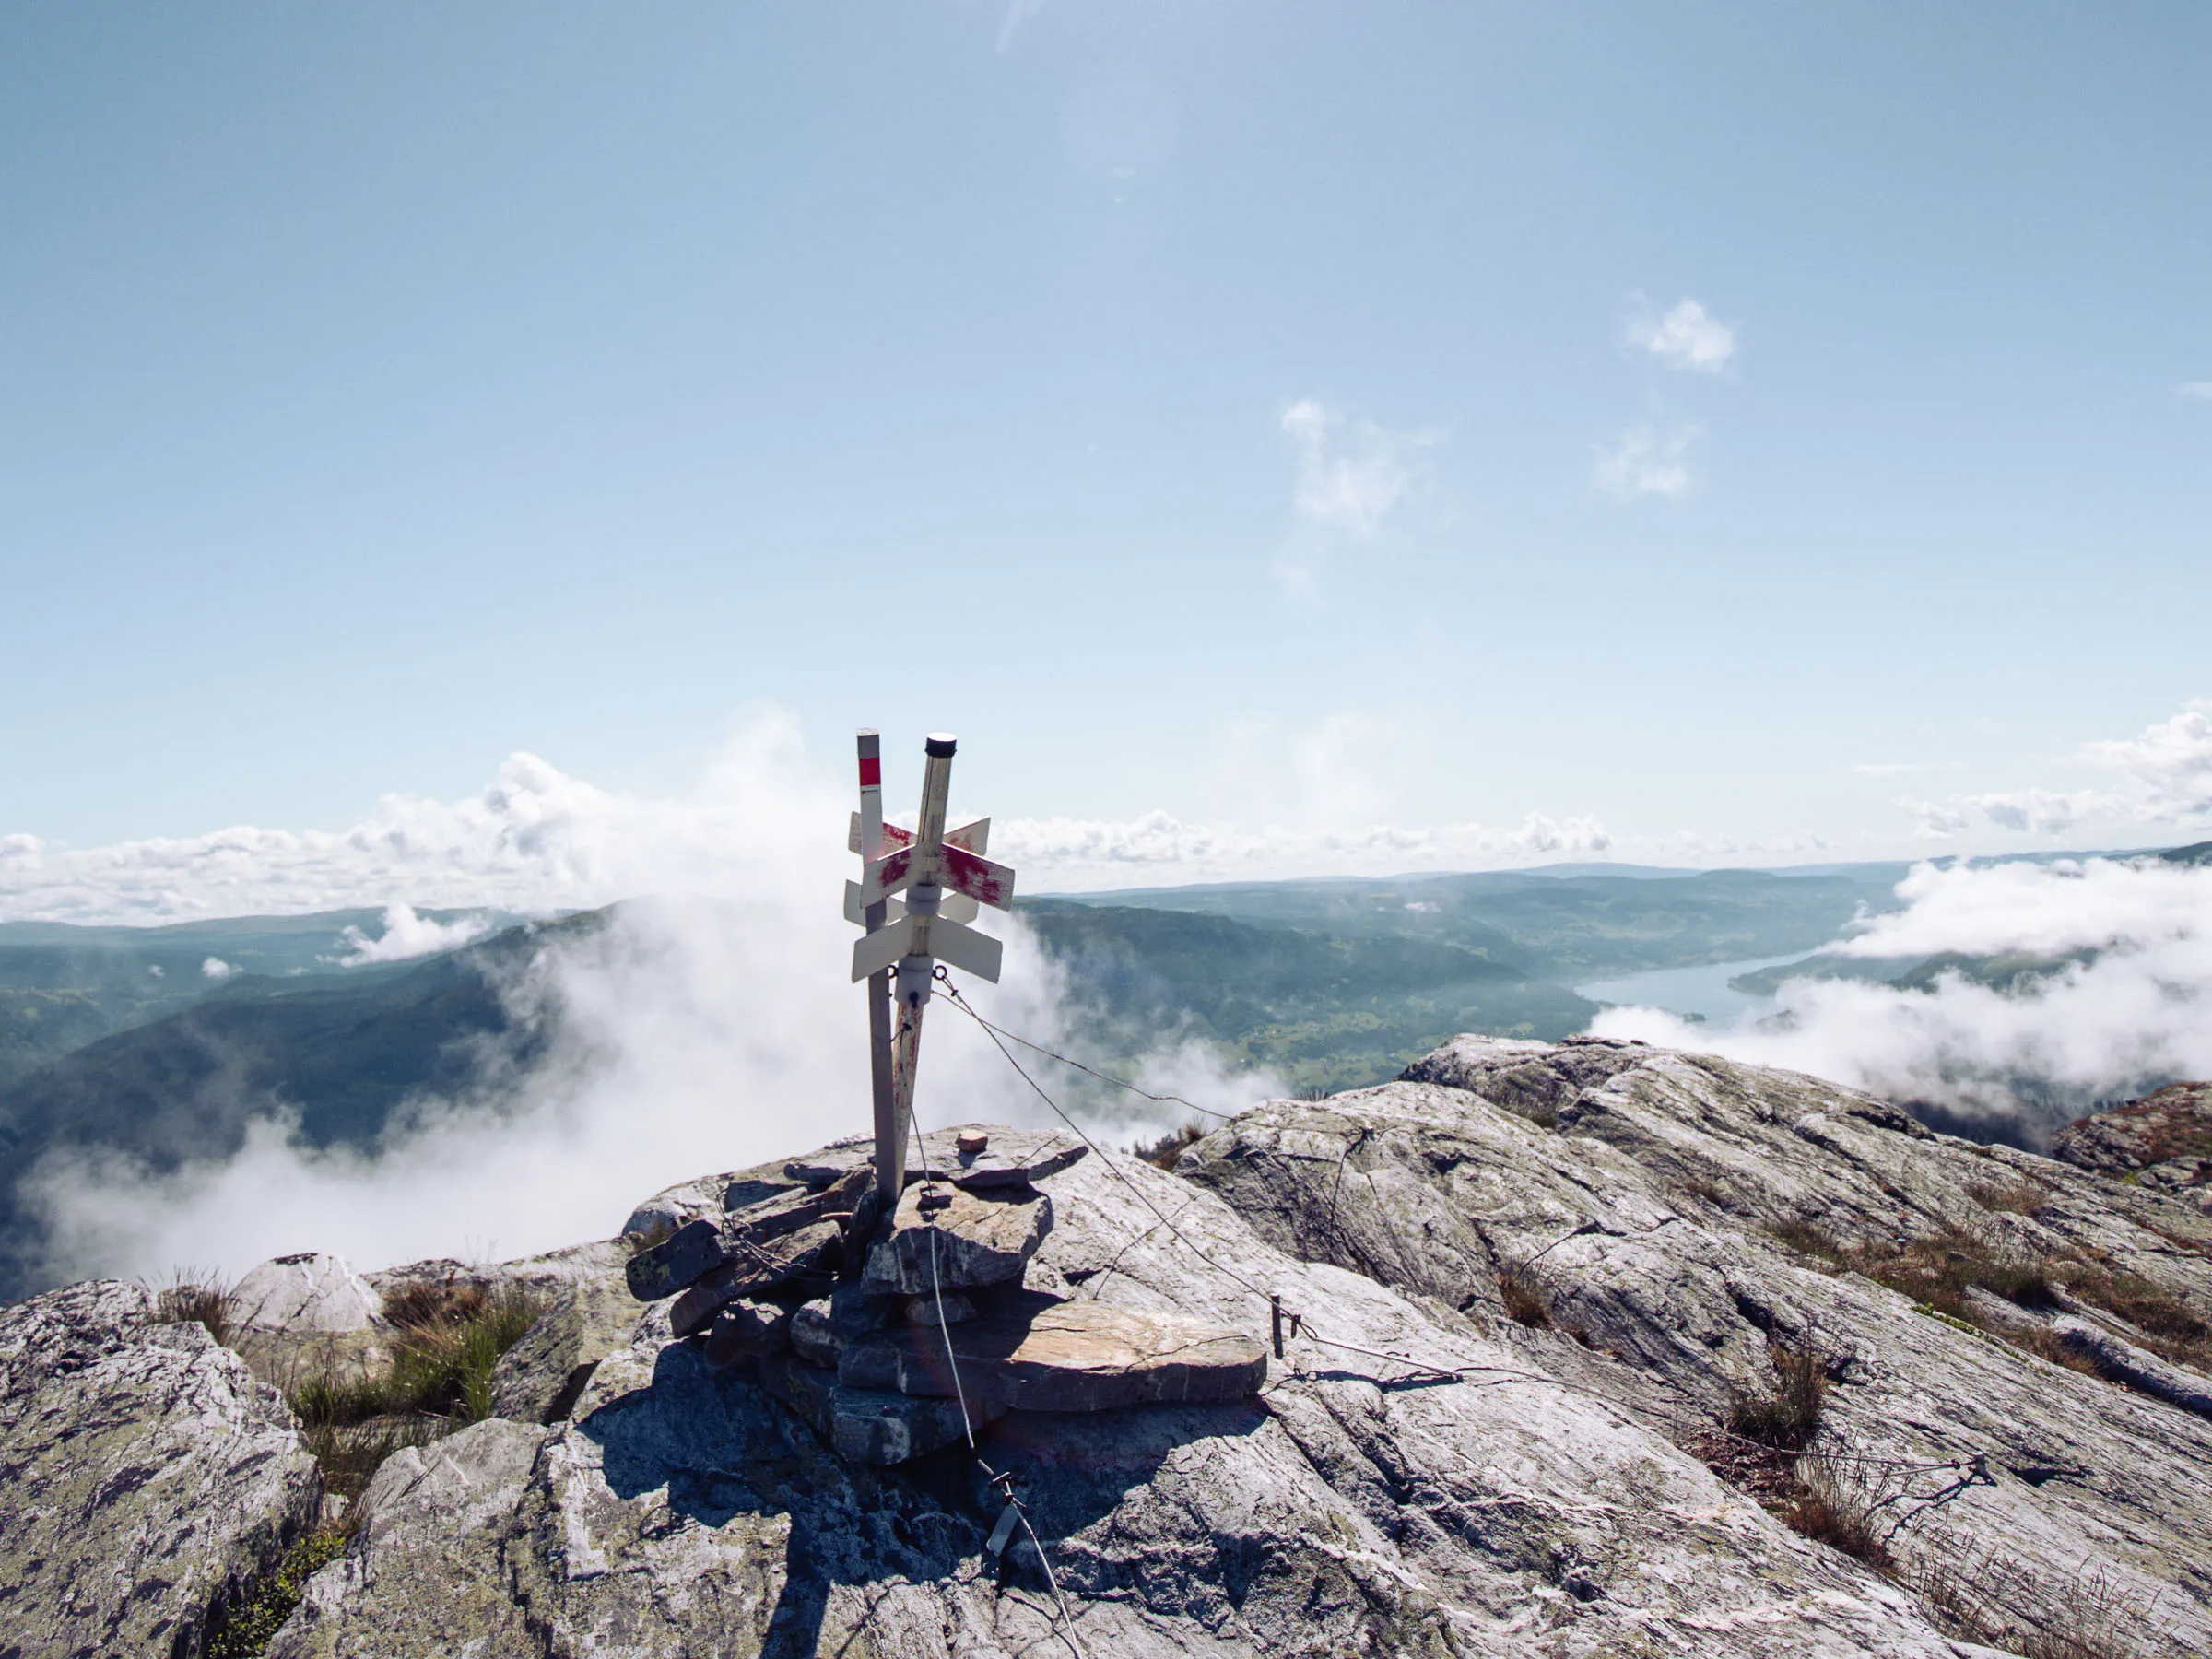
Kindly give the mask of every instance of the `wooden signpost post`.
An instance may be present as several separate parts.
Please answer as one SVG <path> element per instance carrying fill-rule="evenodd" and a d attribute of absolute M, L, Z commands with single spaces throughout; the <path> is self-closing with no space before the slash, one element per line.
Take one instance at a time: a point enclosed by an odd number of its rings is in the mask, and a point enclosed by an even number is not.
<path fill-rule="evenodd" d="M 948 831 L 945 827 L 955 738 L 943 733 L 928 735 L 920 815 L 912 833 L 883 821 L 879 735 L 870 728 L 858 733 L 861 808 L 853 818 L 849 845 L 863 860 L 861 881 L 846 884 L 845 914 L 865 931 L 853 951 L 853 980 L 868 983 L 877 1186 L 886 1211 L 896 1206 L 902 1188 L 923 1012 L 930 997 L 938 959 L 994 983 L 1000 975 L 1001 943 L 970 926 L 981 905 L 1010 910 L 1016 874 L 984 857 L 990 827 L 987 818 Z"/>

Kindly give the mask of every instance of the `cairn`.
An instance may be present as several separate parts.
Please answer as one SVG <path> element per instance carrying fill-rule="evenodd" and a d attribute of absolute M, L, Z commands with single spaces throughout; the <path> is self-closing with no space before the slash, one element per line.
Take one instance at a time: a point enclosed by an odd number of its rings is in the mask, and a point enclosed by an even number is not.
<path fill-rule="evenodd" d="M 1010 1411 L 1094 1412 L 1151 1404 L 1226 1402 L 1251 1395 L 1265 1378 L 1265 1352 L 1258 1339 L 1201 1320 L 1068 1297 L 1053 1274 L 1028 1285 L 1032 1259 L 1053 1226 L 1052 1196 L 1040 1185 L 1087 1156 L 1084 1144 L 1023 1132 L 966 1130 L 927 1137 L 924 1168 L 908 1171 L 898 1204 L 885 1215 L 865 1145 L 784 1165 L 787 1188 L 744 1181 L 727 1188 L 723 1217 L 692 1220 L 629 1260 L 631 1293 L 644 1302 L 669 1299 L 672 1333 L 701 1347 L 710 1368 L 742 1368 L 851 1460 L 888 1466 L 948 1445 Z"/>

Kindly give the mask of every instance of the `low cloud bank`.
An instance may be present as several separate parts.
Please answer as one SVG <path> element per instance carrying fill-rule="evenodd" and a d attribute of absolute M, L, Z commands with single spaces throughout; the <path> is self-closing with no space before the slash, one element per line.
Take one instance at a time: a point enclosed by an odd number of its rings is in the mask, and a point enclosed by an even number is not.
<path fill-rule="evenodd" d="M 478 1086 L 465 1097 L 413 1100 L 387 1127 L 380 1156 L 302 1147 L 279 1112 L 259 1119 L 238 1154 L 158 1175 L 112 1156 L 50 1158 L 22 1191 L 44 1218 L 50 1276 L 162 1275 L 182 1265 L 237 1273 L 271 1255 L 310 1249 L 339 1252 L 364 1268 L 435 1256 L 500 1259 L 612 1236 L 636 1202 L 674 1182 L 793 1153 L 869 1127 L 865 1001 L 847 975 L 853 930 L 841 917 L 846 799 L 774 729 L 752 735 L 706 805 L 652 808 L 529 771 L 514 779 L 505 806 L 407 812 L 434 830 L 418 848 L 430 900 L 581 905 L 606 896 L 600 882 L 686 896 L 625 901 L 601 929 L 553 929 L 499 988 L 512 1014 L 549 1034 L 524 1062 L 489 1049 Z M 1041 1125 L 1058 1122 L 975 1025 L 940 997 L 927 1014 L 916 1111 L 924 1128 L 976 1119 Z M 1004 984 L 963 987 L 985 1016 L 1064 1053 L 1072 1046 L 1063 983 L 1028 932 L 1009 930 Z M 1159 1135 L 1186 1115 L 1180 1109 L 1077 1091 L 1065 1069 L 1018 1050 L 1041 1084 L 1113 1145 Z M 1281 1089 L 1271 1077 L 1228 1078 L 1195 1047 L 1169 1041 L 1145 1062 L 1139 1080 L 1225 1112 Z M 271 869 L 232 864 L 241 892 L 296 891 L 318 854 L 312 837 L 276 839 Z M 403 955 L 440 925 L 395 904 L 382 939 L 360 944 Z M 504 838 L 491 824 L 535 817 L 549 831 L 534 845 Z M 577 879 L 556 891 L 543 884 L 546 872 L 567 868 Z M 634 845 L 618 847 L 610 823 L 635 831 Z M 473 869 L 447 856 L 458 846 L 476 850 Z"/>
<path fill-rule="evenodd" d="M 420 914 L 405 903 L 387 906 L 382 919 L 383 934 L 371 940 L 359 926 L 347 925 L 340 936 L 345 951 L 338 959 L 344 966 L 360 966 L 402 961 L 456 948 L 482 938 L 495 929 L 492 919 L 481 915 L 463 916 L 446 924 Z"/>
<path fill-rule="evenodd" d="M 1907 908 L 1872 920 L 1830 949 L 1862 958 L 2018 957 L 2064 964 L 2000 991 L 1951 971 L 1923 991 L 1858 981 L 1795 979 L 1781 985 L 1772 1010 L 1732 1029 L 1693 1024 L 1654 1008 L 1610 1009 L 1592 1023 L 1594 1034 L 1637 1038 L 1810 1073 L 1898 1100 L 1925 1102 L 1983 1131 L 2041 1145 L 2053 1128 L 2101 1101 L 2130 1098 L 2178 1078 L 2212 1077 L 2212 867 L 2094 859 L 2082 862 L 1918 868 L 1898 888 Z"/>

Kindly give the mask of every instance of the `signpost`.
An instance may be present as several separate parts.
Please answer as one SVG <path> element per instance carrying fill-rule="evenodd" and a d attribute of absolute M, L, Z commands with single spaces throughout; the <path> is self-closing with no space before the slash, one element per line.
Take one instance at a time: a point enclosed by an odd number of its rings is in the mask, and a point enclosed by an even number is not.
<path fill-rule="evenodd" d="M 868 983 L 877 1186 L 886 1211 L 896 1206 L 904 1184 L 905 1159 L 923 1014 L 939 959 L 984 980 L 998 981 L 1002 954 L 1000 942 L 969 926 L 982 905 L 1010 910 L 1016 873 L 985 858 L 990 820 L 983 819 L 947 831 L 945 825 L 955 738 L 940 733 L 928 735 L 920 815 L 912 833 L 883 822 L 879 737 L 872 728 L 858 734 L 861 808 L 853 820 L 850 846 L 863 858 L 862 879 L 846 887 L 845 914 L 865 930 L 853 951 L 853 980 Z"/>

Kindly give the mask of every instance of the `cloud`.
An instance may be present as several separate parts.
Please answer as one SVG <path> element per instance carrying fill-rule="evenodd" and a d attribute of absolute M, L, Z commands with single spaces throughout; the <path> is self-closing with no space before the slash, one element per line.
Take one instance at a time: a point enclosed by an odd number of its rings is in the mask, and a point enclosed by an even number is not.
<path fill-rule="evenodd" d="M 1853 764 L 1845 769 L 1852 774 L 1872 778 L 1886 778 L 1964 770 L 1964 762 L 1904 762 L 1886 763 L 1865 762 Z"/>
<path fill-rule="evenodd" d="M 405 903 L 422 910 L 496 910 L 535 914 L 594 907 L 647 891 L 681 890 L 735 897 L 761 863 L 761 853 L 734 854 L 732 848 L 822 835 L 841 847 L 843 794 L 807 764 L 791 716 L 778 712 L 750 723 L 689 799 L 653 799 L 604 791 L 524 752 L 509 758 L 483 794 L 454 802 L 387 794 L 360 824 L 335 832 L 235 827 L 193 837 L 158 838 L 76 850 L 19 834 L 0 844 L 0 918 L 147 924 L 219 915 L 281 914 Z M 762 816 L 772 811 L 798 814 L 779 831 Z"/>
<path fill-rule="evenodd" d="M 2212 869 L 2144 861 L 1918 866 L 1898 889 L 1907 907 L 1875 919 L 1830 949 L 1855 957 L 1921 958 L 1949 952 L 1983 957 L 2016 952 L 2077 960 L 2009 993 L 1946 974 L 1928 991 L 1843 980 L 1792 980 L 1782 985 L 1772 1014 L 1735 1029 L 1689 1024 L 1654 1009 L 1609 1010 L 1592 1024 L 1597 1034 L 1664 1042 L 1812 1073 L 1897 1100 L 1934 1102 L 1957 1114 L 2018 1126 L 2032 1141 L 2099 1101 L 2136 1096 L 2176 1078 L 2212 1076 Z"/>
<path fill-rule="evenodd" d="M 671 896 L 623 904 L 600 930 L 547 930 L 496 987 L 512 1017 L 544 1036 L 500 1061 L 467 1094 L 414 1099 L 386 1131 L 380 1157 L 300 1145 L 277 1102 L 266 1102 L 239 1153 L 159 1174 L 97 1152 L 49 1158 L 24 1190 L 46 1222 L 52 1275 L 160 1274 L 182 1263 L 237 1273 L 275 1253 L 331 1249 L 365 1268 L 438 1255 L 494 1259 L 613 1236 L 633 1206 L 665 1185 L 803 1149 L 869 1126 L 865 1003 L 847 974 L 854 930 L 841 919 L 847 790 L 793 753 L 781 716 L 756 724 L 689 802 L 648 802 L 593 790 L 538 763 L 508 769 L 488 795 L 446 806 L 417 800 L 382 808 L 368 827 L 328 837 L 251 831 L 274 865 L 256 876 L 234 855 L 149 855 L 174 906 L 203 914 L 218 896 L 279 894 L 315 907 L 418 884 L 476 903 L 573 904 L 600 897 L 617 881 Z M 925 1128 L 973 1120 L 1057 1124 L 982 1033 L 942 1000 L 931 1006 L 915 1110 Z M 1025 928 L 991 915 L 1007 939 L 1004 983 L 964 987 L 989 1018 L 1062 1052 L 1082 1053 L 1064 982 Z M 1264 1072 L 1233 1077 L 1176 1032 L 1135 1061 L 1137 1075 L 1220 1111 L 1283 1090 Z M 1114 1144 L 1159 1136 L 1182 1114 L 1116 1094 L 1083 1092 L 1048 1069 L 1039 1080 Z M 76 864 L 53 876 L 78 909 L 102 907 L 89 866 Z M 125 907 L 144 905 L 150 877 L 124 857 L 114 877 Z M 176 885 L 194 871 L 211 872 L 206 890 Z"/>
<path fill-rule="evenodd" d="M 1629 343 L 1652 354 L 1672 368 L 1716 373 L 1726 366 L 1737 350 L 1734 327 L 1712 317 L 1700 301 L 1685 298 L 1662 314 L 1649 309 L 1631 318 L 1626 332 Z"/>
<path fill-rule="evenodd" d="M 386 908 L 383 917 L 384 933 L 375 940 L 369 939 L 359 926 L 347 925 L 339 935 L 347 952 L 337 959 L 345 966 L 359 966 L 405 960 L 456 948 L 483 937 L 495 928 L 493 919 L 480 915 L 460 917 L 447 924 L 419 915 L 409 904 L 398 903 Z"/>
<path fill-rule="evenodd" d="M 2180 383 L 2175 390 L 2179 395 L 2198 400 L 2212 401 L 2212 381 L 2195 381 Z"/>
<path fill-rule="evenodd" d="M 1945 805 L 1910 800 L 1901 803 L 1916 815 L 1916 833 L 1947 837 L 1969 828 L 1975 815 L 2004 830 L 2048 836 L 2064 834 L 2087 822 L 2149 824 L 2181 823 L 2212 815 L 2212 700 L 2197 700 L 2131 738 L 2094 741 L 2076 751 L 2074 762 L 2119 774 L 2115 788 L 2056 791 L 2038 786 L 1952 796 Z"/>
<path fill-rule="evenodd" d="M 1623 432 L 1596 450 L 1594 481 L 1597 488 L 1619 500 L 1628 500 L 1649 495 L 1677 500 L 1690 491 L 1693 481 L 1688 455 L 1703 433 L 1700 426 L 1677 421 L 1664 423 L 1644 423 Z"/>
<path fill-rule="evenodd" d="M 209 956 L 204 960 L 201 971 L 204 976 L 211 980 L 219 981 L 233 976 L 240 971 L 237 966 L 214 956 Z"/>
<path fill-rule="evenodd" d="M 1311 397 L 1288 405 L 1277 419 L 1297 463 L 1292 505 L 1300 522 L 1299 535 L 1277 560 L 1277 574 L 1293 588 L 1311 589 L 1328 556 L 1346 547 L 1375 540 L 1422 478 L 1424 452 L 1437 441 L 1433 435 L 1392 430 L 1367 419 L 1356 419 Z"/>

